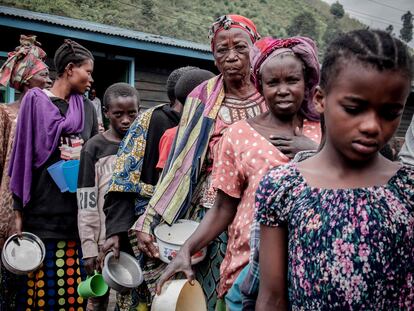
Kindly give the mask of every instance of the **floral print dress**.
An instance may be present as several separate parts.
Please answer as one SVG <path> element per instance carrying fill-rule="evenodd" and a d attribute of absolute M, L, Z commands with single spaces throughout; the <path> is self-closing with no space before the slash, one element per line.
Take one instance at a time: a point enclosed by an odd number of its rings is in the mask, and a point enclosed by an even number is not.
<path fill-rule="evenodd" d="M 262 180 L 256 194 L 257 218 L 261 224 L 272 227 L 286 226 L 288 230 L 288 291 L 291 310 L 412 310 L 414 306 L 414 170 L 402 166 L 386 185 L 349 189 L 324 189 L 309 187 L 294 163 L 270 171 Z"/>

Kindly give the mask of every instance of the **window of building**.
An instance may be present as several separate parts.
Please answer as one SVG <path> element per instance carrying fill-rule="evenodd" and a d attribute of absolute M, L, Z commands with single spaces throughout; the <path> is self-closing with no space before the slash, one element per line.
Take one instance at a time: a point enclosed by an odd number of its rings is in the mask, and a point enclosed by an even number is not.
<path fill-rule="evenodd" d="M 6 87 L 2 85 L 0 85 L 0 103 L 9 103 L 14 102 L 16 98 L 20 96 L 19 92 L 10 87 Z M 7 59 L 7 53 L 5 52 L 0 51 L 0 68 L 4 64 Z"/>

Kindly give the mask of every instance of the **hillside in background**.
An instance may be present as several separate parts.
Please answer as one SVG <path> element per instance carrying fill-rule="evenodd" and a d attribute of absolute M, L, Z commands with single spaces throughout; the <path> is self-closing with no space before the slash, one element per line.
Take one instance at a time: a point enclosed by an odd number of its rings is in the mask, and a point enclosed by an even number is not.
<path fill-rule="evenodd" d="M 302 21 L 311 29 L 302 34 L 311 36 L 318 41 L 319 47 L 322 51 L 326 43 L 338 29 L 344 31 L 365 27 L 360 22 L 345 15 L 342 19 L 335 20 L 331 14 L 329 5 L 319 0 L 240 0 L 236 1 L 228 0 L 218 1 L 212 0 L 77 0 L 0 0 L 1 5 L 10 6 L 29 10 L 81 19 L 135 30 L 208 44 L 208 27 L 217 16 L 227 13 L 241 14 L 250 18 L 255 22 L 261 35 L 272 35 L 282 37 L 292 34 L 292 24 L 296 24 L 298 15 L 302 14 Z"/>

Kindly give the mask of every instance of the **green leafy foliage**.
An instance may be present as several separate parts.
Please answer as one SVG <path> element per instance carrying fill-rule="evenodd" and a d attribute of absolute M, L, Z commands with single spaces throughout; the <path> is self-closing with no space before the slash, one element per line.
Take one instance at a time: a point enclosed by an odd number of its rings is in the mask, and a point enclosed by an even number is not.
<path fill-rule="evenodd" d="M 318 32 L 316 19 L 314 17 L 312 13 L 308 12 L 303 12 L 293 18 L 287 30 L 288 35 L 291 36 L 306 36 L 312 38 L 319 38 L 319 34 Z"/>
<path fill-rule="evenodd" d="M 310 36 L 318 42 L 319 49 L 323 50 L 325 43 L 325 31 L 331 27 L 332 20 L 331 7 L 326 3 L 320 0 L 240 0 L 236 1 L 230 0 L 221 1 L 217 0 L 52 0 L 0 0 L 1 4 L 14 7 L 102 23 L 145 32 L 208 44 L 208 28 L 215 18 L 224 14 L 240 14 L 250 18 L 255 22 L 259 31 L 262 36 L 272 35 L 279 37 L 285 37 L 291 34 L 298 34 Z M 337 21 L 336 28 L 345 31 L 364 27 L 361 23 L 346 16 Z"/>
<path fill-rule="evenodd" d="M 326 48 L 327 44 L 328 44 L 339 35 L 342 33 L 343 33 L 336 19 L 335 19 L 327 23 L 329 24 L 327 26 L 327 27 L 323 36 L 322 39 L 324 43 L 324 48 Z"/>
<path fill-rule="evenodd" d="M 148 19 L 151 19 L 155 17 L 154 8 L 154 4 L 153 0 L 143 0 L 142 3 L 143 7 L 141 11 L 143 16 Z"/>
<path fill-rule="evenodd" d="M 330 12 L 335 18 L 340 19 L 345 15 L 345 12 L 343 7 L 338 1 L 334 3 L 333 3 L 330 8 Z"/>
<path fill-rule="evenodd" d="M 400 31 L 400 38 L 408 43 L 409 42 L 412 40 L 413 36 L 413 15 L 410 11 L 406 11 L 408 12 L 403 15 L 402 15 L 401 19 L 403 22 L 403 26 Z"/>
<path fill-rule="evenodd" d="M 390 34 L 394 34 L 393 33 L 394 28 L 393 25 L 390 24 L 390 25 L 384 30 Z"/>

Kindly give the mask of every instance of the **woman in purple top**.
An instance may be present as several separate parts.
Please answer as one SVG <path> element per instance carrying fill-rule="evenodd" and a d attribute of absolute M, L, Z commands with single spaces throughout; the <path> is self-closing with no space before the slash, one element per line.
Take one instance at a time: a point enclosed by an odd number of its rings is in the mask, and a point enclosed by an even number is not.
<path fill-rule="evenodd" d="M 20 292 L 17 304 L 18 310 L 41 309 L 46 306 L 56 309 L 70 309 L 83 310 L 85 304 L 82 298 L 78 296 L 76 288 L 81 279 L 81 253 L 77 225 L 77 207 L 76 194 L 67 192 L 62 193 L 47 171 L 48 167 L 63 159 L 77 159 L 76 151 L 87 140 L 98 132 L 96 112 L 92 104 L 82 96 L 91 86 L 94 61 L 92 54 L 84 47 L 70 40 L 66 40 L 57 51 L 54 58 L 58 76 L 51 90 L 31 89 L 23 98 L 18 118 L 14 147 L 10 163 L 10 187 L 13 194 L 17 233 L 21 234 L 22 230 L 34 233 L 42 239 L 46 247 L 46 258 L 41 268 L 25 278 L 19 286 Z"/>

